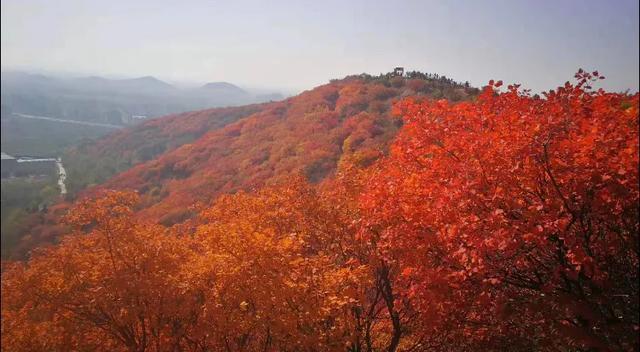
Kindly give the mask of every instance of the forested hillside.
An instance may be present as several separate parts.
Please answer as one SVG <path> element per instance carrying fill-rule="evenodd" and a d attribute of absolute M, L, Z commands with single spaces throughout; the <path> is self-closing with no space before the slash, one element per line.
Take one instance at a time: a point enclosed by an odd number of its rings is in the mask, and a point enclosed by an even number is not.
<path fill-rule="evenodd" d="M 332 82 L 283 101 L 238 107 L 213 109 L 167 116 L 116 132 L 97 141 L 84 143 L 62 156 L 68 170 L 69 202 L 76 196 L 90 195 L 103 189 L 135 190 L 141 195 L 140 212 L 167 225 L 174 225 L 192 217 L 198 212 L 193 206 L 207 204 L 221 194 L 254 189 L 263 185 L 278 183 L 291 176 L 301 173 L 311 182 L 318 182 L 334 173 L 341 161 L 349 158 L 364 167 L 386 153 L 390 142 L 401 125 L 401 119 L 392 115 L 391 105 L 406 96 L 414 96 L 419 99 L 444 98 L 453 101 L 471 100 L 478 94 L 477 89 L 441 76 L 410 72 L 405 78 L 387 74 L 377 76 L 359 75 Z M 13 252 L 20 257 L 39 244 L 53 242 L 65 229 L 54 224 L 67 205 L 61 203 L 47 214 L 36 214 L 29 220 L 32 226 L 28 237 Z"/>
<path fill-rule="evenodd" d="M 162 118 L 151 120 L 136 126 L 118 131 L 96 141 L 88 140 L 68 150 L 63 157 L 69 169 L 69 188 L 72 193 L 76 193 L 89 185 L 102 183 L 112 176 L 142 162 L 149 161 L 186 143 L 192 142 L 208 132 L 222 127 L 261 110 L 263 105 L 258 104 L 239 107 L 220 108 L 170 115 Z"/>
<path fill-rule="evenodd" d="M 264 105 L 258 112 L 140 164 L 86 193 L 90 197 L 77 201 L 63 219 L 69 234 L 57 245 L 37 250 L 27 262 L 4 263 L 2 279 L 2 346 L 8 350 L 177 351 L 635 351 L 639 349 L 638 286 L 639 245 L 639 95 L 611 93 L 589 87 L 600 75 L 579 71 L 577 81 L 535 97 L 514 85 L 491 81 L 477 98 L 456 102 L 426 99 L 403 80 L 390 79 L 389 84 L 358 78 L 337 81 L 283 102 Z"/>
<path fill-rule="evenodd" d="M 366 166 L 385 153 L 390 142 L 401 125 L 401 120 L 391 115 L 391 104 L 403 96 L 427 97 L 437 89 L 427 80 L 408 80 L 398 77 L 378 80 L 354 77 L 316 88 L 290 99 L 265 105 L 260 111 L 223 128 L 209 132 L 198 139 L 124 172 L 105 183 L 103 188 L 139 191 L 146 215 L 160 220 L 164 225 L 170 225 L 190 217 L 194 213 L 188 207 L 197 202 L 209 203 L 220 194 L 252 189 L 267 184 L 277 183 L 300 172 L 311 182 L 318 182 L 331 175 L 344 158 L 354 159 L 361 166 Z M 455 100 L 469 99 L 476 90 L 446 82 L 446 94 Z"/>

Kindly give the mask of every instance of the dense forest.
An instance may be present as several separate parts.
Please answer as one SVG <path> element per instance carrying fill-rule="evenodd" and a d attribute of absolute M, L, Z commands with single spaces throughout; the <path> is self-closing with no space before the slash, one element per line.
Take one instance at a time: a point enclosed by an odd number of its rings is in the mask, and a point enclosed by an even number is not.
<path fill-rule="evenodd" d="M 9 250 L 13 257 L 23 257 L 31 249 L 43 243 L 55 241 L 66 230 L 56 221 L 75 198 L 88 196 L 104 189 L 134 190 L 140 193 L 145 214 L 167 225 L 177 224 L 198 214 L 193 204 L 208 204 L 220 194 L 254 189 L 263 185 L 281 182 L 288 177 L 302 172 L 311 182 L 318 182 L 334 174 L 341 160 L 348 157 L 357 159 L 360 165 L 366 166 L 388 151 L 388 146 L 402 123 L 400 118 L 392 114 L 392 104 L 406 96 L 421 98 L 444 98 L 454 101 L 469 100 L 477 96 L 479 90 L 433 75 L 413 79 L 389 75 L 371 76 L 366 75 L 350 76 L 313 89 L 283 101 L 237 107 L 221 108 L 171 115 L 118 131 L 96 141 L 87 141 L 67 151 L 62 158 L 68 173 L 69 202 L 50 207 L 47 213 L 38 213 L 23 221 L 32 224 L 28 236 L 12 231 L 11 238 L 22 238 Z"/>
<path fill-rule="evenodd" d="M 127 154 L 127 134 L 144 132 L 150 123 L 86 147 L 97 159 L 109 157 L 133 167 L 79 194 L 58 226 L 65 235 L 58 244 L 34 250 L 27 261 L 2 263 L 2 345 L 5 350 L 43 351 L 634 351 L 640 349 L 638 307 L 639 226 L 639 96 L 591 89 L 591 84 L 602 76 L 580 70 L 573 82 L 538 96 L 517 86 L 492 81 L 480 91 L 440 77 L 375 79 L 359 76 L 336 81 L 287 100 L 248 108 L 257 110 L 225 126 L 185 138 L 182 145 L 164 143 L 165 134 L 154 132 L 160 146 L 141 156 Z M 157 128 L 177 118 L 155 120 Z"/>

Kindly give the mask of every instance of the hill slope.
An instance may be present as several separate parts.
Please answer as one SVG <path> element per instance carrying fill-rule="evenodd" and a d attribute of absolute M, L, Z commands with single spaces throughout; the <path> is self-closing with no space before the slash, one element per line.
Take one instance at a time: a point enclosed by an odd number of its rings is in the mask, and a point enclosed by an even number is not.
<path fill-rule="evenodd" d="M 169 226 L 191 216 L 190 206 L 196 202 L 210 202 L 220 194 L 257 187 L 278 181 L 297 173 L 303 173 L 311 182 L 317 182 L 332 174 L 341 160 L 348 157 L 364 166 L 383 154 L 401 124 L 400 120 L 391 116 L 390 108 L 394 100 L 406 95 L 427 96 L 437 91 L 451 99 L 467 99 L 473 91 L 448 82 L 440 86 L 438 81 L 360 78 L 353 77 L 316 88 L 284 101 L 262 105 L 259 111 L 221 129 L 208 132 L 201 137 L 123 172 L 100 187 L 112 189 L 134 189 L 142 194 L 146 208 L 143 212 Z"/>
<path fill-rule="evenodd" d="M 470 99 L 477 94 L 477 90 L 441 77 L 423 75 L 413 79 L 384 75 L 377 77 L 361 75 L 337 80 L 283 101 L 235 108 L 215 109 L 169 116 L 144 123 L 134 128 L 117 132 L 94 143 L 82 145 L 66 155 L 72 191 L 77 191 L 88 185 L 99 183 L 113 175 L 116 175 L 99 186 L 86 189 L 80 195 L 91 195 L 103 189 L 129 189 L 138 191 L 142 197 L 141 213 L 166 225 L 173 225 L 191 217 L 195 213 L 190 206 L 198 203 L 208 203 L 221 194 L 275 183 L 291 175 L 302 173 L 312 182 L 318 182 L 332 175 L 341 161 L 347 158 L 362 166 L 367 165 L 386 152 L 389 143 L 401 125 L 401 120 L 392 116 L 391 107 L 394 101 L 407 96 L 456 100 Z M 54 240 L 62 229 L 51 231 L 49 224 L 58 214 L 45 217 L 33 230 L 31 239 L 21 247 L 27 250 L 39 242 Z"/>
<path fill-rule="evenodd" d="M 125 170 L 136 164 L 150 160 L 161 154 L 172 150 L 184 144 L 195 140 L 207 132 L 216 129 L 261 110 L 263 105 L 255 104 L 240 107 L 218 108 L 171 115 L 158 119 L 151 120 L 136 126 L 118 131 L 96 141 L 87 141 L 69 150 L 63 158 L 69 169 L 69 189 L 73 194 L 89 185 L 102 183 L 113 175 Z"/>

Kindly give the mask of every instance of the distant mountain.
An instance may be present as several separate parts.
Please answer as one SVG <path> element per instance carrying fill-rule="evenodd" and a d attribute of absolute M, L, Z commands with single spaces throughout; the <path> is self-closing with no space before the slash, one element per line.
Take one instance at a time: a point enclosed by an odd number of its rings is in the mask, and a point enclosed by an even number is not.
<path fill-rule="evenodd" d="M 154 77 L 148 76 L 138 78 L 114 80 L 95 76 L 76 79 L 69 82 L 72 86 L 87 91 L 107 93 L 107 92 L 121 94 L 148 95 L 156 95 L 175 94 L 179 90 L 171 85 Z"/>
<path fill-rule="evenodd" d="M 271 97 L 256 96 L 228 82 L 212 82 L 198 88 L 182 89 L 151 76 L 126 79 L 112 79 L 96 76 L 76 78 L 62 78 L 22 72 L 2 72 L 1 80 L 2 138 L 1 147 L 6 151 L 44 156 L 59 155 L 66 148 L 85 138 L 95 138 L 107 134 L 111 129 L 60 123 L 53 120 L 37 120 L 24 118 L 24 114 L 61 119 L 122 126 L 135 125 L 156 117 L 189 111 L 220 107 L 240 106 L 259 102 L 276 100 Z"/>
<path fill-rule="evenodd" d="M 207 83 L 200 88 L 202 90 L 212 92 L 235 92 L 239 94 L 250 94 L 242 89 L 230 83 L 226 82 L 211 82 Z"/>
<path fill-rule="evenodd" d="M 138 123 L 141 119 L 135 119 L 131 116 L 142 116 L 150 118 L 169 114 L 215 107 L 236 106 L 274 100 L 280 95 L 265 96 L 252 94 L 228 82 L 212 82 L 195 89 L 180 89 L 170 84 L 151 76 L 126 79 L 109 79 L 97 76 L 77 78 L 59 78 L 21 72 L 3 72 L 1 83 L 2 90 L 1 103 L 13 112 L 26 114 L 85 121 L 125 125 Z"/>
<path fill-rule="evenodd" d="M 7 71 L 9 72 L 2 72 L 2 84 L 7 83 L 24 85 L 33 84 L 44 84 L 51 83 L 56 81 L 56 79 L 46 76 L 39 74 L 35 74 L 23 72 Z"/>
<path fill-rule="evenodd" d="M 175 87 L 169 84 L 154 77 L 150 76 L 145 76 L 139 78 L 119 80 L 115 81 L 128 86 L 132 88 L 143 89 L 155 90 L 162 91 L 175 91 L 176 89 Z"/>
<path fill-rule="evenodd" d="M 136 93 L 143 92 L 146 94 L 157 95 L 161 96 L 167 94 L 176 94 L 179 90 L 175 87 L 154 77 L 148 76 L 136 78 L 130 79 L 116 80 L 112 81 L 116 89 L 123 92 L 127 92 Z"/>
<path fill-rule="evenodd" d="M 50 91 L 61 90 L 65 89 L 60 80 L 39 74 L 33 74 L 21 72 L 2 72 L 0 84 L 3 105 L 10 105 L 6 98 L 7 96 L 19 94 L 23 96 L 43 95 Z"/>
<path fill-rule="evenodd" d="M 227 105 L 238 105 L 250 103 L 259 100 L 248 92 L 242 89 L 237 86 L 227 82 L 211 82 L 191 91 L 191 94 L 202 100 L 198 102 L 206 106 Z"/>

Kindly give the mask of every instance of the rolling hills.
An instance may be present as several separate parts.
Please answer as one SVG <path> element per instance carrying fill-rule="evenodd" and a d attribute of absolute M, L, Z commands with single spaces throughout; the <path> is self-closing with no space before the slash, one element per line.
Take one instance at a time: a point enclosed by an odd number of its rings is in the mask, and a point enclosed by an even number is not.
<path fill-rule="evenodd" d="M 227 82 L 208 83 L 202 87 L 193 89 L 182 89 L 151 76 L 122 79 L 112 79 L 96 76 L 69 78 L 9 71 L 2 73 L 2 107 L 17 113 L 39 115 L 65 119 L 127 125 L 133 124 L 132 116 L 156 117 L 169 114 L 214 107 L 234 106 L 267 101 L 261 96 L 255 95 Z"/>
<path fill-rule="evenodd" d="M 304 92 L 293 98 L 260 106 L 258 111 L 220 129 L 212 129 L 198 138 L 166 151 L 115 176 L 99 187 L 111 189 L 130 189 L 138 191 L 143 197 L 146 208 L 144 213 L 160 220 L 164 225 L 171 225 L 192 216 L 189 206 L 197 202 L 209 203 L 218 195 L 278 182 L 296 173 L 303 173 L 309 181 L 318 182 L 333 173 L 343 158 L 353 158 L 364 167 L 386 152 L 389 143 L 402 122 L 391 115 L 391 104 L 402 95 L 431 96 L 437 91 L 454 100 L 470 98 L 475 90 L 447 83 L 438 88 L 439 81 L 409 80 L 388 78 L 379 80 L 351 77 Z M 178 120 L 186 125 L 187 119 L 194 114 L 174 119 L 158 120 L 156 125 L 165 125 Z M 179 138 L 171 136 L 168 141 L 175 144 Z M 103 147 L 106 152 L 114 149 L 115 145 Z M 117 145 L 127 144 L 120 140 Z"/>
<path fill-rule="evenodd" d="M 443 98 L 454 101 L 473 99 L 479 90 L 443 77 L 411 72 L 407 77 L 358 75 L 331 82 L 282 101 L 247 106 L 205 110 L 168 116 L 115 132 L 95 142 L 84 143 L 71 150 L 63 157 L 68 169 L 71 195 L 69 200 L 97 193 L 102 189 L 136 190 L 142 197 L 140 213 L 167 226 L 180 223 L 196 214 L 191 205 L 209 203 L 221 194 L 251 189 L 281 181 L 292 175 L 303 174 L 310 182 L 319 182 L 333 174 L 341 161 L 348 159 L 364 167 L 385 153 L 402 122 L 392 114 L 391 107 L 394 101 L 406 96 L 421 98 Z M 66 207 L 62 203 L 33 223 L 32 230 L 17 252 L 23 253 L 40 243 L 53 241 L 64 229 L 51 225 Z"/>

